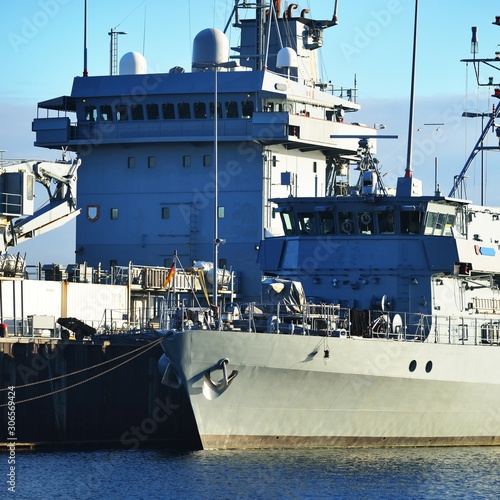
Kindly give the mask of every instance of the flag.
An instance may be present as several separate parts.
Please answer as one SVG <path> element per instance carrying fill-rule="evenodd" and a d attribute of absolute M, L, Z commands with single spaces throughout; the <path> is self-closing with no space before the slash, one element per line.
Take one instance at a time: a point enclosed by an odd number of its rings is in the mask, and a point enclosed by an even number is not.
<path fill-rule="evenodd" d="M 172 279 L 174 277 L 175 271 L 175 264 L 172 264 L 171 268 L 163 283 L 163 288 L 166 288 L 168 284 Z"/>

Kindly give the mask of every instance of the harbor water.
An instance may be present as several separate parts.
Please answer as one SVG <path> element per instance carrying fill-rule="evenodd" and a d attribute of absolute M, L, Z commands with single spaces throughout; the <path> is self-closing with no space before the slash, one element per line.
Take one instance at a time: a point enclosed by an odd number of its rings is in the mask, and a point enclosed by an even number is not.
<path fill-rule="evenodd" d="M 243 498 L 384 498 L 428 499 L 447 498 L 497 498 L 500 490 L 500 476 L 498 472 L 500 448 L 495 447 L 465 448 L 343 449 L 299 450 L 208 451 L 185 452 L 157 450 L 116 450 L 48 452 L 18 451 L 16 455 L 15 494 L 10 494 L 4 481 L 0 498 L 83 499 L 117 498 L 127 499 L 212 498 L 224 499 Z M 7 455 L 1 455 L 2 471 L 7 469 Z"/>

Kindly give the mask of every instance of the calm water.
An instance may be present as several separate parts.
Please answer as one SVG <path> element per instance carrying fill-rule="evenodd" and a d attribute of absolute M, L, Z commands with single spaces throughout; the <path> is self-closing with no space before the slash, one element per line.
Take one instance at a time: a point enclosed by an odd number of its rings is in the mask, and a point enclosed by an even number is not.
<path fill-rule="evenodd" d="M 58 452 L 16 452 L 16 494 L 9 494 L 4 480 L 0 498 L 46 499 L 88 499 L 109 498 L 132 499 L 193 498 L 227 499 L 240 498 L 423 498 L 498 498 L 500 491 L 500 448 L 444 448 L 412 449 L 313 450 L 186 452 L 171 452 L 151 450 L 125 451 Z M 7 455 L 0 455 L 3 471 L 7 471 Z"/>

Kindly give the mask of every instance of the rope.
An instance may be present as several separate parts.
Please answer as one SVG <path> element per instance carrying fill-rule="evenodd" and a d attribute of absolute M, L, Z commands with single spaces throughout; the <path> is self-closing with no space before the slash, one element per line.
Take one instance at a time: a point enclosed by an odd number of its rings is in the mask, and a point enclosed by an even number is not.
<path fill-rule="evenodd" d="M 142 349 L 146 350 L 152 345 L 156 345 L 161 342 L 161 338 L 151 344 L 147 344 L 143 346 L 141 346 L 135 350 L 126 353 L 111 359 L 83 369 L 67 374 L 55 377 L 18 386 L 15 386 L 15 389 L 19 389 L 52 381 L 67 377 L 69 377 L 85 371 L 90 370 L 130 355 Z M 4 388 L 0 388 L 0 392 L 8 390 L 8 387 Z"/>
<path fill-rule="evenodd" d="M 42 383 L 51 382 L 55 380 L 74 375 L 88 370 L 93 369 L 131 354 L 136 353 L 134 356 L 103 372 L 95 375 L 87 379 L 54 391 L 44 394 L 23 400 L 16 401 L 16 405 L 46 397 L 72 388 L 83 384 L 108 373 L 140 356 L 149 350 L 157 346 L 164 338 L 160 338 L 155 341 L 145 346 L 142 346 L 131 353 L 125 354 L 98 364 L 66 375 L 62 375 L 57 377 L 15 387 L 17 389 L 35 385 Z M 0 408 L 8 405 L 8 403 L 0 404 Z M 3 387 L 2 391 L 9 389 Z"/>

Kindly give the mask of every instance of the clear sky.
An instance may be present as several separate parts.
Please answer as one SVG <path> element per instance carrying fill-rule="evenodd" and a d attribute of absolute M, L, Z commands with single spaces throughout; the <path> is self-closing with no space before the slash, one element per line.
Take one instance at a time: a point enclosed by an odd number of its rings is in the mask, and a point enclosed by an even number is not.
<path fill-rule="evenodd" d="M 415 120 L 414 173 L 425 181 L 426 192 L 434 190 L 434 157 L 439 156 L 440 170 L 439 181 L 446 195 L 452 185 L 452 176 L 459 173 L 479 130 L 480 120 L 460 118 L 464 109 L 485 112 L 498 100 L 490 98 L 491 88 L 478 89 L 473 72 L 459 60 L 470 57 L 471 26 L 478 26 L 479 44 L 478 58 L 492 57 L 500 48 L 500 27 L 492 25 L 496 15 L 500 15 L 499 0 L 419 0 L 419 32 Z M 390 182 L 403 170 L 406 153 L 414 9 L 414 0 L 339 0 L 339 25 L 326 30 L 321 62 L 324 80 L 350 87 L 356 74 L 359 101 L 363 109 L 357 116 L 348 119 L 368 124 L 385 123 L 387 134 L 399 134 L 399 140 L 379 141 L 378 156 Z M 31 121 L 36 115 L 37 102 L 71 93 L 73 78 L 83 73 L 83 23 L 84 0 L 23 0 L 16 2 L 3 2 L 0 20 L 0 50 L 3 68 L 0 81 L 0 149 L 7 150 L 3 157 L 56 159 L 60 156 L 56 152 L 33 147 L 34 135 L 31 131 Z M 192 41 L 198 32 L 207 27 L 224 28 L 234 3 L 230 0 L 186 0 L 175 2 L 160 0 L 88 0 L 88 75 L 109 74 L 109 29 L 114 28 L 129 33 L 119 37 L 119 57 L 128 51 L 144 52 L 150 72 L 166 72 L 175 65 L 190 69 Z M 33 261 L 31 248 L 36 248 L 40 255 L 56 255 L 55 261 L 72 261 L 74 225 L 42 238 L 40 245 L 27 247 Z M 297 2 L 300 9 L 309 8 L 313 18 L 331 18 L 335 1 L 323 0 Z M 470 171 L 468 197 L 479 203 L 478 167 Z M 488 155 L 486 161 L 489 186 L 493 185 L 500 158 L 497 153 Z M 500 195 L 493 190 L 487 194 L 487 204 L 500 204 Z M 239 30 L 228 33 L 232 47 L 237 44 Z M 491 76 L 500 82 L 500 71 L 491 71 Z M 45 247 L 57 247 L 57 253 L 45 253 Z M 425 123 L 445 123 L 438 128 Z M 52 246 L 58 237 L 62 243 Z"/>

